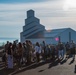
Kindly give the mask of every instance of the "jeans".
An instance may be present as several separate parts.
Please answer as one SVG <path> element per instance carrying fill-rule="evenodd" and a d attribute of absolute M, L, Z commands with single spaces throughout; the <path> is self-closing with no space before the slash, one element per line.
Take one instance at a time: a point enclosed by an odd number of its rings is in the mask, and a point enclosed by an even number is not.
<path fill-rule="evenodd" d="M 59 50 L 58 53 L 58 58 L 61 58 L 59 57 L 64 58 L 64 50 Z"/>

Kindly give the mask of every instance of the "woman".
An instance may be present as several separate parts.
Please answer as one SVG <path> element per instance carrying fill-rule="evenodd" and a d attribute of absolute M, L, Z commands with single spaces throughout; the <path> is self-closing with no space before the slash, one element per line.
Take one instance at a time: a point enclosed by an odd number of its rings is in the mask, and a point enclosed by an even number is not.
<path fill-rule="evenodd" d="M 18 59 L 17 57 L 18 62 L 18 66 L 21 67 L 21 58 L 23 63 L 23 57 L 22 59 L 23 55 L 23 48 L 21 43 L 18 43 L 17 55 Z"/>
<path fill-rule="evenodd" d="M 11 68 L 12 70 L 13 66 L 13 52 L 12 47 L 12 43 L 9 43 L 9 45 L 7 51 L 7 64 L 8 68 Z"/>
<path fill-rule="evenodd" d="M 36 42 L 35 50 L 36 54 L 37 62 L 41 61 L 40 60 L 40 58 L 41 48 L 38 42 Z"/>

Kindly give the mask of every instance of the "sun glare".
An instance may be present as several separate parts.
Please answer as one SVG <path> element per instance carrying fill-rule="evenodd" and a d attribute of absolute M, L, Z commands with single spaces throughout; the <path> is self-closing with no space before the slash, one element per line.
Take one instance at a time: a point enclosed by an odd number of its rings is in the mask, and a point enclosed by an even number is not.
<path fill-rule="evenodd" d="M 76 0 L 65 0 L 63 7 L 64 10 L 67 10 L 76 8 Z"/>

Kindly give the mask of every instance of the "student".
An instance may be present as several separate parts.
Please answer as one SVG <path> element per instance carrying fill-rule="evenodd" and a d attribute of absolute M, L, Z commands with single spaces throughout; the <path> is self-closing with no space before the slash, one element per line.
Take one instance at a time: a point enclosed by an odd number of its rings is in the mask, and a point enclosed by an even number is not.
<path fill-rule="evenodd" d="M 9 43 L 9 45 L 7 51 L 7 65 L 9 69 L 13 69 L 13 52 L 12 47 L 12 43 Z"/>
<path fill-rule="evenodd" d="M 45 63 L 46 59 L 46 45 L 45 41 L 42 41 L 42 54 L 43 60 Z"/>
<path fill-rule="evenodd" d="M 65 45 L 66 51 L 66 58 L 68 58 L 70 54 L 70 45 L 68 41 Z"/>
<path fill-rule="evenodd" d="M 60 42 L 59 41 L 58 48 L 58 56 L 59 60 L 64 58 L 64 47 L 62 43 Z"/>
<path fill-rule="evenodd" d="M 75 58 L 75 42 L 74 44 L 73 39 L 71 43 L 70 43 L 71 55 L 73 58 L 74 60 Z"/>
<path fill-rule="evenodd" d="M 21 43 L 18 43 L 17 55 L 18 56 L 17 61 L 18 59 L 18 66 L 21 67 L 21 59 L 24 59 L 22 58 L 23 54 L 23 48 Z M 22 61 L 23 63 L 23 60 Z"/>
<path fill-rule="evenodd" d="M 38 63 L 40 60 L 40 58 L 41 48 L 38 42 L 36 42 L 35 49 L 37 61 Z"/>

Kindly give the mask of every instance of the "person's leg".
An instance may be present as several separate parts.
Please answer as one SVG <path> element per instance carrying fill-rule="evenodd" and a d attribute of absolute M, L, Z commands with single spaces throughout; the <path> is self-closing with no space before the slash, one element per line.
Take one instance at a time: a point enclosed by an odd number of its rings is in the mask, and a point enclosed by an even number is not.
<path fill-rule="evenodd" d="M 64 57 L 64 50 L 61 50 L 62 56 L 62 60 Z"/>
<path fill-rule="evenodd" d="M 60 59 L 60 50 L 58 50 L 58 59 Z"/>

